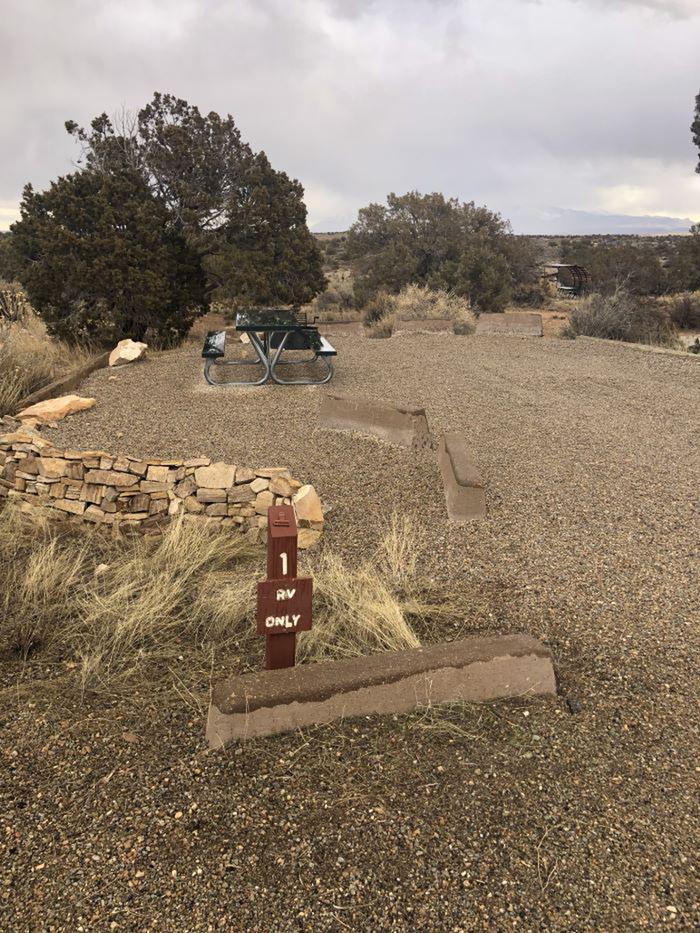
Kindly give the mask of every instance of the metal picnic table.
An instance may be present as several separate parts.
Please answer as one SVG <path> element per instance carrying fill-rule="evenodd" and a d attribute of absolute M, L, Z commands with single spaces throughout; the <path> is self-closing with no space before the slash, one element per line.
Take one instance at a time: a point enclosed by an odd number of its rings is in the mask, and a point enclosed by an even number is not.
<path fill-rule="evenodd" d="M 202 355 L 205 359 L 204 376 L 211 385 L 260 385 L 270 381 L 283 385 L 322 385 L 331 380 L 333 373 L 332 357 L 337 356 L 336 351 L 326 339 L 320 335 L 315 321 L 309 322 L 306 317 L 290 309 L 255 309 L 238 312 L 235 324 L 236 331 L 247 334 L 257 359 L 224 359 L 226 331 L 210 331 L 206 338 Z M 224 380 L 213 379 L 211 371 L 214 367 L 259 366 L 263 371 L 257 380 L 228 379 Z M 301 378 L 291 379 L 284 378 L 277 369 L 281 366 L 311 365 L 319 362 L 322 368 L 318 379 L 307 375 Z M 309 350 L 312 354 L 297 358 L 290 358 L 288 352 Z"/>

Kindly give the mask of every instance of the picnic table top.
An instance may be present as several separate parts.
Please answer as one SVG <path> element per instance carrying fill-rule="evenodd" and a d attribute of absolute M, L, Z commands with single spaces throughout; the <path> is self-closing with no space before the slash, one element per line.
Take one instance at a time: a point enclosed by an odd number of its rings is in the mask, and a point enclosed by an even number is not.
<path fill-rule="evenodd" d="M 239 331 L 262 332 L 270 332 L 290 330 L 318 331 L 317 326 L 301 317 L 291 309 L 252 309 L 239 312 L 236 317 L 235 328 Z"/>

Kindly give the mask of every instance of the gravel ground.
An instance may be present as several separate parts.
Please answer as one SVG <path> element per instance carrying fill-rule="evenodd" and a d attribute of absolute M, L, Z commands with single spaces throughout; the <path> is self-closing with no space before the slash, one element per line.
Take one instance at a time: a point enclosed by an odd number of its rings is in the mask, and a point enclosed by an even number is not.
<path fill-rule="evenodd" d="M 416 514 L 424 530 L 423 573 L 463 593 L 467 616 L 434 635 L 522 631 L 545 639 L 555 654 L 562 695 L 552 700 L 512 702 L 339 724 L 208 754 L 203 747 L 202 700 L 184 696 L 178 705 L 158 696 L 72 699 L 38 687 L 31 702 L 11 687 L 3 691 L 0 787 L 0 928 L 25 929 L 474 930 L 478 929 L 621 930 L 668 927 L 694 929 L 700 922 L 697 876 L 698 809 L 697 418 L 700 402 L 698 359 L 670 353 L 649 353 L 604 342 L 427 336 L 368 341 L 340 325 L 328 329 L 340 355 L 333 389 L 426 406 L 432 431 L 457 430 L 466 434 L 487 485 L 488 519 L 465 528 L 448 527 L 434 458 L 317 427 L 318 388 L 213 389 L 205 386 L 195 343 L 115 373 L 95 372 L 80 390 L 99 399 L 95 410 L 72 417 L 52 433 L 58 446 L 107 447 L 145 456 L 205 455 L 243 464 L 287 465 L 332 505 L 325 542 L 354 559 L 369 552 L 391 511 Z M 5 684 L 19 673 L 7 664 Z"/>

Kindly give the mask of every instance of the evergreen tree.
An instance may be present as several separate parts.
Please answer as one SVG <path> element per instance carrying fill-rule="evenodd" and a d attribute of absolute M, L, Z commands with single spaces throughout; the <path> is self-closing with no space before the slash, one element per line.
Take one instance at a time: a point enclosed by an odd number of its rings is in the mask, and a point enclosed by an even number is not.
<path fill-rule="evenodd" d="M 397 293 L 409 282 L 453 290 L 470 298 L 478 311 L 502 311 L 512 295 L 513 279 L 508 257 L 510 227 L 499 215 L 471 202 L 463 203 L 436 193 L 424 195 L 414 191 L 401 196 L 389 194 L 386 205 L 371 204 L 359 211 L 358 219 L 348 232 L 347 255 L 355 261 L 357 272 L 356 298 L 360 304 L 381 290 Z"/>
<path fill-rule="evenodd" d="M 102 174 L 89 168 L 58 179 L 44 193 L 38 193 L 29 185 L 24 189 L 20 220 L 12 226 L 14 246 L 23 259 L 21 278 L 33 306 L 46 322 L 49 332 L 69 341 L 109 344 L 126 337 L 168 346 L 185 336 L 194 319 L 206 310 L 204 275 L 197 255 L 180 232 L 169 224 L 168 212 L 162 202 L 153 197 L 140 172 L 124 165 Z"/>

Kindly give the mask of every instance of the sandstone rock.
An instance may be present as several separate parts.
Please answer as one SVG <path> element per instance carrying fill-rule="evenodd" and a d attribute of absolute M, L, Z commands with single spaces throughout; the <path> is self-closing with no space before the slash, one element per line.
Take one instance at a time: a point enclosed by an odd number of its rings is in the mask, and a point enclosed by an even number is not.
<path fill-rule="evenodd" d="M 113 367 L 130 363 L 143 357 L 148 347 L 145 343 L 134 341 L 130 339 L 126 339 L 119 342 L 112 351 L 109 357 L 109 366 Z"/>
<path fill-rule="evenodd" d="M 150 515 L 158 515 L 163 513 L 167 513 L 168 509 L 168 499 L 161 499 L 159 500 L 152 500 L 148 509 Z"/>
<path fill-rule="evenodd" d="M 226 502 L 226 493 L 225 489 L 199 488 L 197 491 L 196 497 L 199 502 L 206 503 L 217 503 Z"/>
<path fill-rule="evenodd" d="M 195 479 L 198 486 L 213 489 L 228 489 L 234 485 L 235 476 L 236 470 L 235 466 L 220 462 L 200 467 L 195 470 Z"/>
<path fill-rule="evenodd" d="M 291 479 L 281 475 L 276 477 L 271 478 L 269 487 L 271 492 L 278 496 L 285 497 L 290 497 L 301 488 L 301 484 L 297 481 Z"/>
<path fill-rule="evenodd" d="M 258 494 L 255 500 L 255 505 L 254 505 L 256 513 L 260 515 L 267 515 L 268 508 L 274 504 L 274 495 L 268 490 L 264 490 Z"/>
<path fill-rule="evenodd" d="M 96 485 L 84 484 L 80 490 L 79 500 L 99 505 L 102 499 L 104 486 Z"/>
<path fill-rule="evenodd" d="M 209 458 L 201 458 L 192 458 L 184 461 L 184 466 L 187 468 L 195 468 L 203 466 L 208 466 L 211 462 Z"/>
<path fill-rule="evenodd" d="M 163 483 L 167 481 L 169 477 L 170 470 L 168 466 L 156 465 L 150 465 L 147 470 L 146 477 L 148 481 Z"/>
<path fill-rule="evenodd" d="M 185 478 L 174 487 L 174 492 L 177 497 L 184 499 L 196 492 L 197 487 L 194 478 L 191 476 Z"/>
<path fill-rule="evenodd" d="M 205 513 L 210 516 L 226 516 L 228 513 L 228 508 L 227 503 L 224 502 L 220 503 L 213 503 L 209 505 L 205 508 Z"/>
<path fill-rule="evenodd" d="M 26 419 L 34 419 L 43 423 L 60 420 L 73 413 L 92 408 L 97 401 L 93 398 L 82 397 L 77 395 L 66 395 L 59 397 L 39 402 L 19 412 L 17 417 L 24 423 Z"/>
<path fill-rule="evenodd" d="M 147 480 L 141 480 L 139 487 L 142 492 L 147 493 L 164 492 L 169 488 L 167 482 L 158 482 Z"/>
<path fill-rule="evenodd" d="M 290 474 L 288 468 L 280 467 L 267 468 L 259 469 L 255 471 L 256 476 L 270 479 L 270 478 L 278 476 L 284 476 L 290 479 Z"/>
<path fill-rule="evenodd" d="M 270 480 L 263 478 L 255 478 L 250 484 L 250 488 L 256 495 L 261 492 L 270 487 Z"/>
<path fill-rule="evenodd" d="M 301 487 L 293 497 L 292 502 L 296 513 L 297 521 L 323 521 L 323 513 L 320 500 L 313 486 L 308 484 Z"/>
<path fill-rule="evenodd" d="M 84 478 L 85 482 L 89 483 L 113 486 L 122 488 L 134 486 L 138 481 L 138 477 L 133 475 L 114 471 L 106 471 L 95 469 L 86 471 Z"/>
<path fill-rule="evenodd" d="M 149 512 L 150 498 L 147 494 L 139 494 L 130 498 L 127 505 L 127 511 L 130 513 Z"/>
<path fill-rule="evenodd" d="M 97 523 L 102 523 L 105 517 L 105 513 L 95 505 L 91 504 L 86 509 L 82 516 L 87 520 Z"/>
<path fill-rule="evenodd" d="M 320 539 L 321 535 L 321 531 L 309 528 L 300 528 L 298 534 L 298 547 L 301 549 L 307 549 L 315 545 Z"/>
<path fill-rule="evenodd" d="M 70 513 L 81 515 L 85 509 L 85 502 L 81 502 L 77 500 L 61 499 L 56 499 L 51 503 L 54 507 Z"/>
<path fill-rule="evenodd" d="M 42 457 L 38 461 L 38 470 L 42 476 L 47 477 L 59 478 L 65 475 L 68 466 L 68 462 L 62 458 Z"/>
<path fill-rule="evenodd" d="M 227 497 L 229 503 L 242 503 L 254 501 L 256 495 L 249 484 L 228 490 Z"/>
<path fill-rule="evenodd" d="M 196 514 L 204 512 L 204 505 L 193 496 L 191 496 L 183 500 L 185 511 L 191 514 Z"/>
<path fill-rule="evenodd" d="M 256 475 L 254 471 L 245 467 L 238 467 L 236 471 L 235 484 L 251 483 L 254 480 Z"/>
<path fill-rule="evenodd" d="M 5 446 L 11 446 L 27 444 L 28 445 L 34 445 L 40 448 L 48 448 L 52 446 L 51 442 L 37 434 L 32 433 L 28 431 L 22 430 L 22 431 L 7 433 L 0 436 L 0 445 Z"/>

